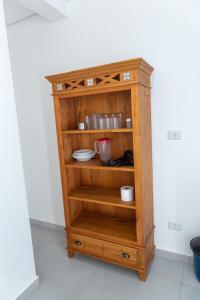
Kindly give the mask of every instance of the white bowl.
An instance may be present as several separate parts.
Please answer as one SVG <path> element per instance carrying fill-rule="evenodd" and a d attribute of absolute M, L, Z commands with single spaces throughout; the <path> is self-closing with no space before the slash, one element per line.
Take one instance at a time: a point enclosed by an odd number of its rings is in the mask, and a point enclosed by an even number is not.
<path fill-rule="evenodd" d="M 93 153 L 94 151 L 90 149 L 79 149 L 81 150 L 77 150 L 73 152 L 73 154 L 78 155 L 85 155 Z"/>
<path fill-rule="evenodd" d="M 73 153 L 72 156 L 73 158 L 80 161 L 84 161 L 89 160 L 94 157 L 96 153 L 94 151 L 90 154 L 81 155 L 77 155 Z"/>
<path fill-rule="evenodd" d="M 92 159 L 94 157 L 88 158 L 76 158 L 74 157 L 75 160 L 80 161 L 88 161 Z"/>

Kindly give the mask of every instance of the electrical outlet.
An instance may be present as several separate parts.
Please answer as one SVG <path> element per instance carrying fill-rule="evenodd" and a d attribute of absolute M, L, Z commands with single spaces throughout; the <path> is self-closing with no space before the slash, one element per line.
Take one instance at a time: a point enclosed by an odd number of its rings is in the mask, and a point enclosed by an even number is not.
<path fill-rule="evenodd" d="M 168 227 L 170 230 L 181 231 L 182 229 L 182 227 L 180 223 L 176 223 L 172 222 L 169 221 L 168 223 Z"/>
<path fill-rule="evenodd" d="M 181 131 L 179 130 L 170 130 L 169 132 L 168 130 L 167 136 L 168 140 L 181 140 Z"/>

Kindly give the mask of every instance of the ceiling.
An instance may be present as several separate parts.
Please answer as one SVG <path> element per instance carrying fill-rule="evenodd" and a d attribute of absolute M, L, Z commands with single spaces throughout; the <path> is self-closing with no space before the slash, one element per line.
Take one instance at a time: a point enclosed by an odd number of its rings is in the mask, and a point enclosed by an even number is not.
<path fill-rule="evenodd" d="M 36 13 L 22 5 L 15 0 L 4 0 L 5 16 L 6 20 L 6 24 L 9 25 L 13 23 L 17 22 L 25 18 L 35 14 Z"/>
<path fill-rule="evenodd" d="M 69 0 L 58 0 L 54 1 L 50 0 L 3 0 L 4 2 L 5 13 L 6 23 L 7 26 L 20 21 L 37 13 L 48 21 L 53 22 L 60 20 L 68 16 L 69 16 L 69 10 L 70 12 L 69 5 Z"/>

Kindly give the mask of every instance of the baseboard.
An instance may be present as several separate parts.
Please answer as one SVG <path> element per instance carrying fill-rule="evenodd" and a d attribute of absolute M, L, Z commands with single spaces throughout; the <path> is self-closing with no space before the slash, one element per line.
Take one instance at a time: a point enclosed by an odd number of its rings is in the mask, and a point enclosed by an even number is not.
<path fill-rule="evenodd" d="M 191 264 L 193 263 L 193 259 L 192 256 L 176 253 L 161 249 L 156 249 L 155 251 L 155 255 L 156 257 L 167 258 L 172 260 L 179 261 Z M 31 218 L 30 221 L 31 224 L 47 228 L 57 230 L 64 230 L 64 226 L 54 224 L 43 221 L 38 220 Z"/>
<path fill-rule="evenodd" d="M 176 253 L 168 251 L 161 249 L 156 249 L 155 251 L 155 255 L 156 257 L 167 258 L 173 260 L 182 262 L 192 264 L 193 262 L 193 257 L 191 256 L 178 253 Z"/>
<path fill-rule="evenodd" d="M 22 291 L 22 293 L 20 293 L 20 295 L 15 299 L 18 300 L 25 300 L 29 299 L 29 297 L 33 292 L 35 289 L 39 287 L 39 278 L 40 277 L 36 276 L 35 280 Z"/>
<path fill-rule="evenodd" d="M 30 224 L 31 224 L 43 227 L 50 229 L 58 230 L 62 230 L 62 231 L 64 230 L 64 226 L 58 225 L 43 221 L 34 219 L 32 218 L 30 218 Z"/>

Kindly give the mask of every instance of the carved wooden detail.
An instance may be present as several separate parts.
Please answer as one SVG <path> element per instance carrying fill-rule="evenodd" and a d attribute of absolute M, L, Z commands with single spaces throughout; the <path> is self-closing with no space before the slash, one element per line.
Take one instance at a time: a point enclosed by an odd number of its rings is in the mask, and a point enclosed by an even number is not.
<path fill-rule="evenodd" d="M 53 84 L 53 88 L 55 92 L 71 91 L 76 89 L 79 90 L 84 88 L 88 88 L 96 86 L 105 86 L 109 85 L 118 84 L 122 82 L 129 81 L 132 79 L 132 73 L 131 71 L 128 71 L 120 73 L 118 72 L 110 74 L 101 75 L 95 76 L 97 77 L 82 79 L 72 80 L 66 81 L 62 83 L 57 83 Z"/>

